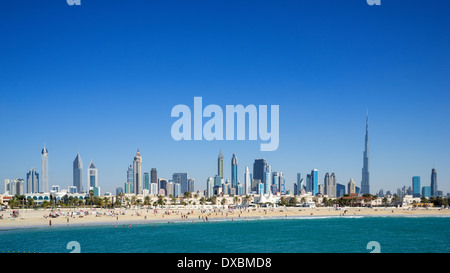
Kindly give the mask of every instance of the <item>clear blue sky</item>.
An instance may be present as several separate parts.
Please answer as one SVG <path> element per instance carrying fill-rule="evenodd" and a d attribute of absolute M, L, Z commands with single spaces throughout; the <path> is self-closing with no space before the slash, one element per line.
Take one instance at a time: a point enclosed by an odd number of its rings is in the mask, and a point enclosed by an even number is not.
<path fill-rule="evenodd" d="M 450 193 L 450 94 L 450 5 L 447 1 L 403 0 L 383 1 L 381 6 L 368 6 L 365 0 L 304 0 L 274 1 L 248 0 L 118 1 L 82 0 L 82 6 L 68 6 L 65 0 L 45 1 L 18 0 L 3 2 L 0 11 L 0 144 L 0 179 L 24 178 L 31 167 L 41 170 L 40 152 L 45 141 L 49 152 L 50 185 L 57 184 L 66 187 L 72 184 L 72 163 L 79 149 L 86 169 L 92 158 L 99 171 L 99 181 L 103 191 L 114 191 L 126 181 L 126 171 L 139 147 L 143 158 L 143 172 L 157 167 L 159 177 L 168 178 L 175 172 L 188 172 L 196 181 L 196 189 L 204 189 L 207 177 L 216 175 L 219 148 L 224 152 L 226 178 L 231 179 L 231 155 L 237 153 L 241 182 L 246 164 L 252 169 L 254 158 L 266 158 L 273 171 L 284 171 L 288 189 L 292 190 L 297 171 L 305 174 L 316 168 L 322 181 L 326 172 L 335 172 L 338 183 L 347 184 L 351 177 L 360 186 L 364 141 L 366 109 L 369 109 L 371 193 L 376 193 L 381 188 L 393 191 L 404 185 L 411 185 L 411 176 L 421 175 L 422 185 L 430 185 L 431 168 L 437 168 L 439 189 Z M 276 152 L 259 151 L 260 141 L 174 141 L 169 131 L 174 120 L 169 113 L 176 104 L 193 105 L 193 96 L 203 96 L 203 104 L 234 105 L 280 105 L 280 145 Z"/>

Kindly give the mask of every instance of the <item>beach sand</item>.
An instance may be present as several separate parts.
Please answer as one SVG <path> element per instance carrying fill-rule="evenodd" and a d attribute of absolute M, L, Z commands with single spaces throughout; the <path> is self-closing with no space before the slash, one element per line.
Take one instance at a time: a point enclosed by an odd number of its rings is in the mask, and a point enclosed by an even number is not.
<path fill-rule="evenodd" d="M 155 210 L 151 208 L 108 209 L 100 208 L 73 208 L 69 209 L 65 208 L 55 209 L 19 209 L 19 215 L 15 219 L 11 215 L 14 210 L 8 209 L 0 212 L 3 217 L 0 221 L 0 229 L 8 229 L 50 226 L 50 220 L 52 226 L 75 226 L 103 224 L 118 225 L 128 225 L 134 223 L 150 223 L 173 222 L 183 221 L 190 222 L 197 222 L 221 220 L 238 220 L 268 218 L 295 217 L 340 216 L 450 216 L 450 209 L 428 208 L 411 209 L 390 207 L 363 208 L 365 207 L 342 208 L 338 210 L 328 207 L 309 208 L 299 207 L 278 207 L 276 208 L 221 209 L 223 208 L 209 209 L 160 209 Z M 60 215 L 55 218 L 48 217 L 51 213 Z"/>

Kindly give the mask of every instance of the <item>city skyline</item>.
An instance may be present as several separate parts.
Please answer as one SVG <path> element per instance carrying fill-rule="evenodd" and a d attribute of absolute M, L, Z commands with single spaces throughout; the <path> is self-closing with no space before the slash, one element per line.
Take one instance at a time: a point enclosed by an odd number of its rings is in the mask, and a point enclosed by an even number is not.
<path fill-rule="evenodd" d="M 0 179 L 23 178 L 32 167 L 40 174 L 41 158 L 38 154 L 44 142 L 48 151 L 48 185 L 72 186 L 72 161 L 78 150 L 83 159 L 93 158 L 100 174 L 102 192 L 112 192 L 127 180 L 124 176 L 138 146 L 143 157 L 142 173 L 157 168 L 159 177 L 169 179 L 174 172 L 188 172 L 200 189 L 205 189 L 207 178 L 217 173 L 217 152 L 222 148 L 224 159 L 224 176 L 231 180 L 230 161 L 234 152 L 239 160 L 238 179 L 243 184 L 246 165 L 251 170 L 254 159 L 266 158 L 274 171 L 283 171 L 286 181 L 286 188 L 292 190 L 298 173 L 307 174 L 318 168 L 320 183 L 326 173 L 335 173 L 337 183 L 346 184 L 352 178 L 359 188 L 362 180 L 361 155 L 364 151 L 364 114 L 370 108 L 370 190 L 372 194 L 381 189 L 394 191 L 403 185 L 410 185 L 412 176 L 420 176 L 422 185 L 430 185 L 430 169 L 435 168 L 438 173 L 438 189 L 450 192 L 449 126 L 450 102 L 448 70 L 450 38 L 447 11 L 450 3 L 393 2 L 376 9 L 364 3 L 325 0 L 321 1 L 270 3 L 227 5 L 209 1 L 199 2 L 176 1 L 171 4 L 146 2 L 135 5 L 110 4 L 107 10 L 100 0 L 78 8 L 46 2 L 27 6 L 10 0 L 0 12 L 4 36 L 9 42 L 0 44 L 3 65 L 0 69 L 0 114 L 2 153 L 0 160 Z M 217 104 L 223 109 L 228 105 L 279 105 L 279 148 L 272 152 L 260 152 L 259 141 L 174 141 L 169 133 L 173 121 L 169 113 L 176 104 L 192 105 L 192 97 L 202 96 L 203 105 Z M 36 23 L 17 22 L 18 16 L 23 16 Z M 98 22 L 98 13 L 102 14 L 102 24 Z M 123 20 L 117 21 L 119 12 Z"/>

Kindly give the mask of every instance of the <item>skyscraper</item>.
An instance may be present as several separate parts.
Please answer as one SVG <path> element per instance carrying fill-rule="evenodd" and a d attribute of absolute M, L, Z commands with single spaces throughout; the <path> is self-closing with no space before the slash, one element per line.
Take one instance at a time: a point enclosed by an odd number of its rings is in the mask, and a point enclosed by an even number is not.
<path fill-rule="evenodd" d="M 220 151 L 218 158 L 218 176 L 220 176 L 223 180 L 224 178 L 224 159 L 221 148 Z"/>
<path fill-rule="evenodd" d="M 328 196 L 333 198 L 336 197 L 336 178 L 334 173 L 331 174 L 331 177 L 327 172 L 324 179 L 324 194 Z"/>
<path fill-rule="evenodd" d="M 79 154 L 78 153 L 74 161 L 73 162 L 73 186 L 76 187 L 77 192 L 79 193 L 84 192 L 83 185 L 83 171 L 82 173 L 83 168 L 83 164 L 81 158 Z"/>
<path fill-rule="evenodd" d="M 317 193 L 319 193 L 319 189 L 318 188 L 319 182 L 318 171 L 317 169 L 313 169 L 311 172 L 311 180 L 312 192 L 313 196 L 316 196 Z"/>
<path fill-rule="evenodd" d="M 127 183 L 125 187 L 125 193 L 132 193 L 134 192 L 133 185 L 134 181 L 133 176 L 133 164 L 130 164 L 127 170 L 127 179 L 126 183 Z"/>
<path fill-rule="evenodd" d="M 415 176 L 413 177 L 412 178 L 412 183 L 413 193 L 413 197 L 420 197 L 421 192 L 420 181 L 420 176 Z"/>
<path fill-rule="evenodd" d="M 214 181 L 213 177 L 208 177 L 207 182 L 206 193 L 206 197 L 208 197 L 208 198 L 213 196 L 213 191 Z"/>
<path fill-rule="evenodd" d="M 153 183 L 157 183 L 158 179 L 157 181 L 157 170 L 156 168 L 152 168 L 150 174 L 150 182 Z"/>
<path fill-rule="evenodd" d="M 368 124 L 368 112 L 366 115 L 366 124 L 365 145 L 365 150 L 363 154 L 363 164 L 362 173 L 361 190 L 360 194 L 368 194 L 370 193 L 369 174 L 369 145 Z"/>
<path fill-rule="evenodd" d="M 144 172 L 143 177 L 143 189 L 151 190 L 150 189 L 150 174 L 148 172 Z"/>
<path fill-rule="evenodd" d="M 431 190 L 431 196 L 434 197 L 438 196 L 437 176 L 437 172 L 436 169 L 433 168 L 431 174 L 431 182 L 430 186 Z"/>
<path fill-rule="evenodd" d="M 182 196 L 185 192 L 189 191 L 188 180 L 188 174 L 186 173 L 174 173 L 172 177 L 173 182 L 176 183 L 180 184 L 181 188 L 181 194 Z"/>
<path fill-rule="evenodd" d="M 98 187 L 98 172 L 96 167 L 92 161 L 91 162 L 88 168 L 88 179 L 89 187 L 94 188 L 94 187 Z"/>
<path fill-rule="evenodd" d="M 231 187 L 237 189 L 238 183 L 238 164 L 236 155 L 233 153 L 232 159 L 231 162 Z"/>
<path fill-rule="evenodd" d="M 247 165 L 245 170 L 244 177 L 244 194 L 250 194 L 251 192 L 251 181 L 250 174 L 248 166 Z"/>
<path fill-rule="evenodd" d="M 267 171 L 268 165 L 265 159 L 257 159 L 254 161 L 253 168 L 253 178 L 251 179 L 262 181 L 260 182 L 264 183 L 265 172 Z M 257 191 L 258 189 L 256 184 L 254 189 L 252 186 L 252 191 Z"/>
<path fill-rule="evenodd" d="M 41 182 L 40 191 L 43 192 L 49 192 L 49 185 L 48 166 L 48 151 L 45 146 L 45 144 L 44 143 L 44 148 L 42 149 L 41 156 L 42 170 L 41 175 Z"/>
<path fill-rule="evenodd" d="M 356 188 L 355 183 L 353 179 L 350 179 L 350 180 L 348 184 L 348 194 L 356 193 Z"/>
<path fill-rule="evenodd" d="M 39 191 L 39 175 L 35 170 L 33 167 L 27 174 L 27 193 L 38 193 Z"/>
<path fill-rule="evenodd" d="M 133 167 L 133 185 L 134 193 L 137 194 L 141 194 L 143 193 L 142 173 L 142 157 L 141 157 L 139 149 L 138 149 L 135 158 L 134 156 Z"/>

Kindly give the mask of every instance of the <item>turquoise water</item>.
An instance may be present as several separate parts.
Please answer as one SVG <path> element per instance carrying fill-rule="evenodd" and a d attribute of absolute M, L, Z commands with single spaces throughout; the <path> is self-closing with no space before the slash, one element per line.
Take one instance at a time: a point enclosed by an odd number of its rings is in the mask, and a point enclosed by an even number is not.
<path fill-rule="evenodd" d="M 450 253 L 450 217 L 314 217 L 311 218 L 255 220 L 245 221 L 192 222 L 166 223 L 151 224 L 147 223 L 133 224 L 131 228 L 120 226 L 116 228 L 112 225 L 60 227 L 55 226 L 14 230 L 0 230 L 0 252 L 31 252 L 64 253 L 70 252 L 66 247 L 69 241 L 78 241 L 81 253 L 277 253 L 368 253 L 367 244 L 371 241 L 379 242 L 381 253 L 426 253 L 431 252 Z"/>

